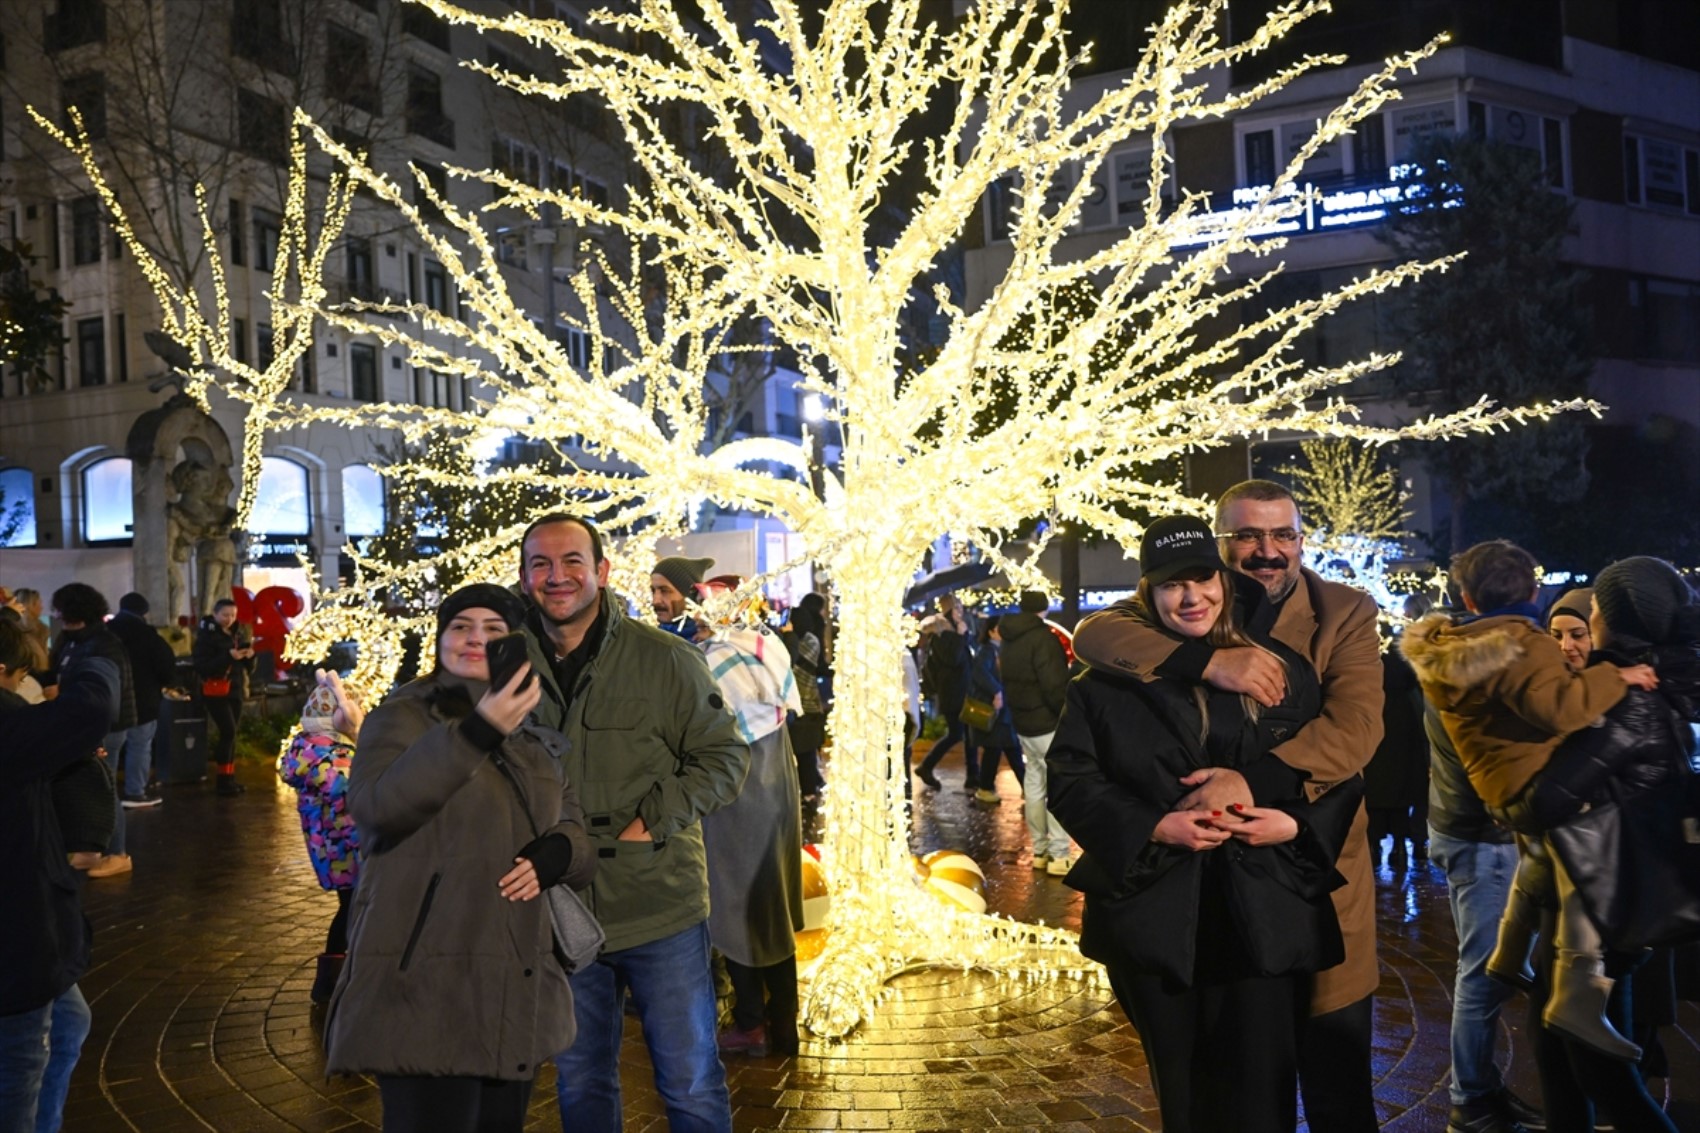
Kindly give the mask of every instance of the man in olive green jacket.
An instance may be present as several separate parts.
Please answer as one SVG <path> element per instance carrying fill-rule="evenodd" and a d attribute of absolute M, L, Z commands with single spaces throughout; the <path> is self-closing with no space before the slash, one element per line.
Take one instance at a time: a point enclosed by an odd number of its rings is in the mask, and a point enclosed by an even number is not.
<path fill-rule="evenodd" d="M 594 526 L 576 517 L 556 513 L 533 522 L 522 541 L 521 586 L 532 605 L 526 624 L 533 670 L 542 678 L 543 694 L 535 716 L 567 737 L 565 776 L 577 786 L 599 867 L 585 898 L 608 934 L 603 957 L 570 977 L 579 1032 L 573 1046 L 555 1058 L 563 1129 L 603 1132 L 622 1128 L 618 1062 L 626 990 L 630 989 L 650 1053 L 656 1083 L 672 1127 L 731 1131 L 729 1096 L 716 1045 L 716 1009 L 707 932 L 708 878 L 700 819 L 737 798 L 748 769 L 749 753 L 699 651 L 687 641 L 631 619 L 606 585 L 610 568 Z"/>

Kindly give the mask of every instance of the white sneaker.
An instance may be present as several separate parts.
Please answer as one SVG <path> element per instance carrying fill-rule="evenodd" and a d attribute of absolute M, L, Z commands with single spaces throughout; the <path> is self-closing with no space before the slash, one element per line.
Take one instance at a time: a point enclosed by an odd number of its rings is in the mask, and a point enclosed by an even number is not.
<path fill-rule="evenodd" d="M 1073 859 L 1066 856 L 1051 858 L 1045 868 L 1048 875 L 1061 877 L 1069 874 L 1073 864 Z"/>

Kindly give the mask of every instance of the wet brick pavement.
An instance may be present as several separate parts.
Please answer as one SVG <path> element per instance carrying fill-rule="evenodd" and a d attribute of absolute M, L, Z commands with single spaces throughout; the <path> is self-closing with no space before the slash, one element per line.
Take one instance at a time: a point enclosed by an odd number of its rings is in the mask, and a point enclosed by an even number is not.
<path fill-rule="evenodd" d="M 261 765 L 241 770 L 250 792 L 238 800 L 216 800 L 206 786 L 167 787 L 164 807 L 128 813 L 135 873 L 87 883 L 86 904 L 96 932 L 95 965 L 82 984 L 95 1012 L 93 1030 L 76 1073 L 65 1122 L 70 1133 L 372 1129 L 380 1121 L 376 1089 L 362 1079 L 325 1078 L 316 1012 L 307 1001 L 314 960 L 336 902 L 315 884 L 296 825 L 293 798 Z M 899 977 L 878 1014 L 842 1044 L 807 1040 L 799 1057 L 729 1060 L 736 1129 L 963 1130 L 988 1129 L 1153 1130 L 1159 1127 L 1140 1042 L 1106 990 L 1074 982 L 1031 984 L 974 973 L 926 971 Z M 1442 1133 L 1446 1119 L 1447 1033 L 1454 941 L 1439 872 L 1417 869 L 1406 877 L 1383 873 L 1381 891 L 1381 986 L 1376 1005 L 1376 1097 L 1384 1128 L 1406 1133 Z M 943 792 L 919 791 L 915 849 L 964 848 L 986 869 L 991 907 L 1009 915 L 1078 927 L 1078 894 L 1030 867 L 1016 781 L 1006 769 L 1000 777 L 1001 806 L 980 808 L 963 791 L 959 755 L 942 764 Z M 1654 1081 L 1684 1128 L 1700 1130 L 1700 1012 L 1685 1003 L 1678 1027 L 1664 1032 L 1674 1069 L 1669 1081 Z M 628 1130 L 666 1128 L 634 1019 L 621 1058 Z M 1527 1097 L 1537 1094 L 1516 1007 L 1501 1044 L 1514 1086 Z M 551 1071 L 538 1081 L 530 1129 L 558 1129 Z"/>

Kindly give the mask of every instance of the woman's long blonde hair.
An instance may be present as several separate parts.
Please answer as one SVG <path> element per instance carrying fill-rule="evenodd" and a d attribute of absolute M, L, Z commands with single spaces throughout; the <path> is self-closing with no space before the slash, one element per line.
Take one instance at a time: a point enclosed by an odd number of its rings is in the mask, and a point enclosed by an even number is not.
<path fill-rule="evenodd" d="M 1248 635 L 1241 624 L 1235 600 L 1235 584 L 1232 572 L 1226 569 L 1215 572 L 1224 594 L 1222 610 L 1204 638 L 1209 644 L 1218 648 L 1249 647 L 1261 650 L 1285 665 L 1280 656 Z M 1143 576 L 1138 583 L 1135 599 L 1136 611 L 1142 619 L 1154 627 L 1165 628 L 1155 606 L 1153 584 Z M 1201 716 L 1201 741 L 1208 735 L 1210 722 L 1207 698 L 1201 682 L 1192 685 L 1192 692 Z M 1255 723 L 1261 711 L 1261 705 L 1248 695 L 1241 694 L 1240 699 L 1247 718 Z"/>

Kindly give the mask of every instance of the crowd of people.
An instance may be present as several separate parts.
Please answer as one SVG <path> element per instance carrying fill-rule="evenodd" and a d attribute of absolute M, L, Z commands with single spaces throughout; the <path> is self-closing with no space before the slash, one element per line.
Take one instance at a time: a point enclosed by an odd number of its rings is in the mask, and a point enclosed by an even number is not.
<path fill-rule="evenodd" d="M 1396 869 L 1427 853 L 1446 877 L 1459 946 L 1451 1041 L 1451 1133 L 1592 1130 L 1598 1110 L 1624 1130 L 1673 1130 L 1643 1081 L 1663 1071 L 1656 1025 L 1670 1020 L 1672 949 L 1700 934 L 1691 874 L 1640 875 L 1673 816 L 1693 821 L 1693 723 L 1700 722 L 1700 606 L 1677 571 L 1656 559 L 1626 559 L 1542 611 L 1533 558 L 1498 540 L 1454 557 L 1458 608 L 1430 611 L 1384 651 L 1371 598 L 1302 567 L 1302 516 L 1282 485 L 1250 480 L 1223 494 L 1213 521 L 1162 516 L 1143 534 L 1138 591 L 1067 632 L 1047 619 L 1044 594 L 1022 593 L 1014 613 L 983 618 L 946 593 L 905 656 L 905 764 L 931 713 L 942 730 L 912 774 L 926 792 L 941 792 L 940 761 L 961 744 L 967 793 L 995 807 L 1000 763 L 1019 784 L 1033 865 L 1083 894 L 1081 951 L 1100 963 L 1143 1044 L 1168 1131 L 1294 1130 L 1301 1105 L 1313 1131 L 1375 1130 L 1371 1047 L 1376 968 L 1373 884 L 1385 837 Z M 320 669 L 277 772 L 293 790 L 317 883 L 337 898 L 309 996 L 322 1009 L 328 1070 L 374 1077 L 388 1130 L 520 1130 L 539 1066 L 552 1061 L 563 1129 L 619 1130 L 622 1120 L 619 1061 L 626 1015 L 637 1016 L 670 1129 L 731 1130 L 725 1058 L 797 1053 L 804 819 L 827 787 L 833 632 L 827 597 L 804 596 L 780 631 L 736 575 L 710 575 L 713 560 L 670 555 L 652 566 L 649 621 L 608 588 L 610 565 L 594 522 L 558 512 L 528 526 L 514 585 L 464 585 L 440 601 L 424 674 L 366 706 Z M 20 590 L 0 617 L 0 741 L 5 751 L 2 837 L 13 861 L 4 906 L 32 928 L 0 949 L 0 1129 L 55 1130 L 90 1014 L 78 988 L 90 947 L 75 880 L 129 871 L 123 812 L 160 805 L 150 766 L 161 697 L 186 679 L 216 727 L 216 794 L 235 798 L 234 737 L 256 655 L 229 599 L 215 603 L 183 668 L 148 621 L 145 597 L 126 594 L 113 618 L 95 589 L 73 582 L 51 597 L 60 630 L 49 642 L 38 596 Z M 1494 1056 L 1497 1019 L 1517 988 L 1528 992 L 1544 1108 L 1510 1093 Z"/>

